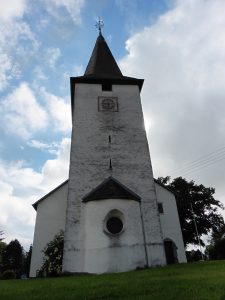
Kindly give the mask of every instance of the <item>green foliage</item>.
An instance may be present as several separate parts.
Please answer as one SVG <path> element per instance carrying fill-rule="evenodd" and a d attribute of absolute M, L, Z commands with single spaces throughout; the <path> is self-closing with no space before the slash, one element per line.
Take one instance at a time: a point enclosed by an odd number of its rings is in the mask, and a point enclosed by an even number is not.
<path fill-rule="evenodd" d="M 225 255 L 225 239 L 221 239 L 223 240 L 218 240 L 213 244 L 207 246 L 206 251 L 207 254 L 209 259 L 212 260 L 218 260 L 223 259 L 223 258 Z"/>
<path fill-rule="evenodd" d="M 225 238 L 224 238 L 216 240 L 214 243 L 213 243 L 208 246 L 207 245 L 206 252 L 207 254 L 209 259 L 214 260 L 220 260 L 225 259 Z"/>
<path fill-rule="evenodd" d="M 27 275 L 28 278 L 29 276 L 30 266 L 31 260 L 32 250 L 32 246 L 30 246 L 29 251 L 25 253 L 27 254 L 24 255 L 23 263 L 23 267 L 22 269 L 23 273 Z"/>
<path fill-rule="evenodd" d="M 5 238 L 1 236 L 5 235 L 4 234 L 4 232 L 0 230 L 0 242 Z"/>
<path fill-rule="evenodd" d="M 1 279 L 6 279 L 4 280 L 9 279 L 16 279 L 16 273 L 12 270 L 5 270 L 2 275 Z"/>
<path fill-rule="evenodd" d="M 69 300 L 121 300 L 181 300 L 225 300 L 225 288 L 224 279 L 225 261 L 212 261 L 208 262 L 202 262 L 187 264 L 180 264 L 164 267 L 147 269 L 143 270 L 113 274 L 91 275 L 86 275 L 71 277 L 63 277 L 29 280 L 0 281 L 0 298 L 4 300 L 41 300 L 45 299 L 52 300 L 60 300 L 64 299 Z"/>
<path fill-rule="evenodd" d="M 208 257 L 208 259 L 214 260 L 218 260 L 225 259 L 225 225 L 222 225 L 220 229 L 217 232 L 213 232 L 210 243 L 206 248 L 206 254 Z"/>
<path fill-rule="evenodd" d="M 218 230 L 213 232 L 212 235 L 211 240 L 211 244 L 218 240 L 219 239 L 223 238 L 224 236 L 225 238 L 225 224 L 221 224 L 223 225 L 219 228 L 218 229 Z"/>
<path fill-rule="evenodd" d="M 186 257 L 188 262 L 196 262 L 202 260 L 202 252 L 201 254 L 200 250 L 192 250 L 190 251 L 186 251 Z"/>
<path fill-rule="evenodd" d="M 198 185 L 193 181 L 188 182 L 185 178 L 179 177 L 174 179 L 170 182 L 170 177 L 161 177 L 157 179 L 161 184 L 163 184 L 175 193 L 176 197 L 178 210 L 185 246 L 189 244 L 198 244 L 198 241 L 196 233 L 191 205 L 192 204 L 196 222 L 198 230 L 200 236 L 213 232 L 215 233 L 219 231 L 222 226 L 224 226 L 224 221 L 222 216 L 219 212 L 219 209 L 223 209 L 222 203 L 214 198 L 215 189 L 210 187 L 208 188 L 202 185 L 203 184 Z M 201 244 L 204 245 L 204 241 L 200 238 Z"/>
<path fill-rule="evenodd" d="M 64 235 L 63 231 L 60 231 L 59 233 L 55 235 L 54 239 L 47 244 L 43 251 L 44 253 L 44 261 L 41 269 L 39 273 L 40 276 L 45 276 L 43 275 L 50 276 L 57 276 L 61 274 L 62 270 L 63 249 L 64 241 Z"/>
<path fill-rule="evenodd" d="M 2 264 L 2 256 L 3 252 L 7 245 L 7 244 L 1 241 L 0 242 L 0 268 Z"/>
<path fill-rule="evenodd" d="M 2 265 L 3 271 L 8 270 L 12 270 L 16 273 L 16 277 L 19 278 L 20 278 L 22 266 L 23 258 L 23 249 L 21 245 L 17 239 L 15 239 L 8 244 L 3 251 L 2 256 Z"/>

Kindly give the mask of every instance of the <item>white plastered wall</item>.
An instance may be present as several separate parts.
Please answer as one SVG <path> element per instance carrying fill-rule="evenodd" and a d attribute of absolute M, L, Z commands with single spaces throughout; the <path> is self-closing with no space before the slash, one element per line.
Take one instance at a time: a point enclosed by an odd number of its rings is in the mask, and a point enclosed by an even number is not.
<path fill-rule="evenodd" d="M 102 200 L 92 201 L 85 204 L 85 227 L 84 234 L 85 238 L 84 263 L 84 271 L 91 273 L 103 273 L 122 272 L 135 269 L 138 267 L 143 267 L 147 265 L 144 244 L 143 230 L 141 222 L 140 207 L 140 203 L 134 200 L 120 199 L 108 199 L 106 200 Z M 108 232 L 106 226 L 107 218 L 111 216 L 109 212 L 121 212 L 123 217 L 119 217 L 123 223 L 123 230 L 118 235 L 113 235 Z"/>
<path fill-rule="evenodd" d="M 83 197 L 108 177 L 112 176 L 141 197 L 142 210 L 149 265 L 164 265 L 166 263 L 159 217 L 157 209 L 157 201 L 148 146 L 144 124 L 141 104 L 139 87 L 136 85 L 113 85 L 110 92 L 102 91 L 102 84 L 90 84 L 78 83 L 75 90 L 73 118 L 73 128 L 71 146 L 71 153 L 69 183 L 67 212 L 64 249 L 63 270 L 66 272 L 83 272 L 84 260 L 84 225 L 85 221 Z M 104 112 L 98 111 L 98 96 L 105 97 L 118 97 L 118 112 Z M 109 161 L 110 157 L 112 162 L 112 171 L 109 167 Z M 109 146 L 109 134 L 111 137 L 111 142 Z"/>
<path fill-rule="evenodd" d="M 177 251 L 178 259 L 179 263 L 187 262 L 185 252 L 182 234 L 180 224 L 177 208 L 176 201 L 174 194 L 164 188 L 160 185 L 156 183 L 155 184 L 158 203 L 162 203 L 164 212 L 160 214 L 160 218 L 163 236 L 163 239 L 170 239 L 175 243 L 177 247 Z"/>
<path fill-rule="evenodd" d="M 143 230 L 141 225 L 140 204 L 132 200 L 121 200 L 112 199 L 108 200 L 101 200 L 89 202 L 85 204 L 85 208 L 84 241 L 85 247 L 83 265 L 84 272 L 98 273 L 111 272 L 118 272 L 142 267 L 146 265 L 146 258 L 143 243 Z M 68 183 L 66 183 L 59 188 L 40 202 L 38 206 L 35 229 L 30 275 L 32 277 L 36 277 L 36 271 L 40 269 L 43 259 L 43 255 L 42 250 L 49 241 L 52 240 L 55 234 L 65 227 L 66 204 L 68 188 Z M 164 213 L 160 215 L 163 238 L 168 238 L 174 241 L 177 247 L 178 258 L 179 262 L 186 262 L 186 259 L 179 219 L 174 195 L 166 189 L 155 182 L 157 201 L 163 203 Z M 121 211 L 124 216 L 124 230 L 122 234 L 114 237 L 106 234 L 103 229 L 105 218 L 108 212 L 115 209 Z"/>
<path fill-rule="evenodd" d="M 30 277 L 36 277 L 36 272 L 41 268 L 43 261 L 43 253 L 42 251 L 47 244 L 47 243 L 51 241 L 58 232 L 65 229 L 66 208 L 66 204 L 68 189 L 68 183 L 66 183 L 49 195 L 38 204 L 37 211 L 35 227 L 32 254 L 30 272 Z"/>

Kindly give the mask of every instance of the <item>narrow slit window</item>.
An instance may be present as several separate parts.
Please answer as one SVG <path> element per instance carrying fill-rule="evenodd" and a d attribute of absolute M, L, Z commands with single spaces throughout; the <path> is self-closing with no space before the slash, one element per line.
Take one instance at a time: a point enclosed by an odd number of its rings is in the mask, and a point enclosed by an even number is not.
<path fill-rule="evenodd" d="M 110 164 L 109 169 L 112 170 L 112 160 L 110 158 Z"/>
<path fill-rule="evenodd" d="M 164 213 L 163 204 L 162 203 L 158 203 L 158 210 L 160 214 L 163 214 Z"/>

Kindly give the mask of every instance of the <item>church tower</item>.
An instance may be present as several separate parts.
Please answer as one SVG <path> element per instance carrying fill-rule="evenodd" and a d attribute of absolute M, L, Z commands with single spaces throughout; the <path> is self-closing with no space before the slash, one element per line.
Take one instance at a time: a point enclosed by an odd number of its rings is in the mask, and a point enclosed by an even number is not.
<path fill-rule="evenodd" d="M 156 193 L 148 145 L 144 125 L 140 94 L 144 80 L 123 76 L 105 40 L 100 32 L 84 75 L 79 77 L 71 77 L 72 120 L 73 124 L 71 148 L 65 233 L 63 268 L 63 272 L 84 272 L 93 273 L 120 272 L 134 269 L 140 267 L 162 265 L 166 264 L 160 220 L 157 205 Z"/>

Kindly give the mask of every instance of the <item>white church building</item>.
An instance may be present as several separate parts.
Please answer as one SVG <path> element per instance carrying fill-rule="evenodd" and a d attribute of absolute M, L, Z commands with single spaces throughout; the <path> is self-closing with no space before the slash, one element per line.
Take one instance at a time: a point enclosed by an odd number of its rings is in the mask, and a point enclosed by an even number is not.
<path fill-rule="evenodd" d="M 143 117 L 140 94 L 144 80 L 123 76 L 105 40 L 100 31 L 92 54 L 85 72 L 83 76 L 71 78 L 72 137 L 71 146 L 69 179 L 33 204 L 37 212 L 30 272 L 30 277 L 35 277 L 43 262 L 43 250 L 60 230 L 64 230 L 63 272 L 78 273 L 99 273 L 122 272 L 144 267 L 159 266 L 180 262 L 186 262 L 185 251 L 176 203 L 174 194 L 154 180 Z"/>

